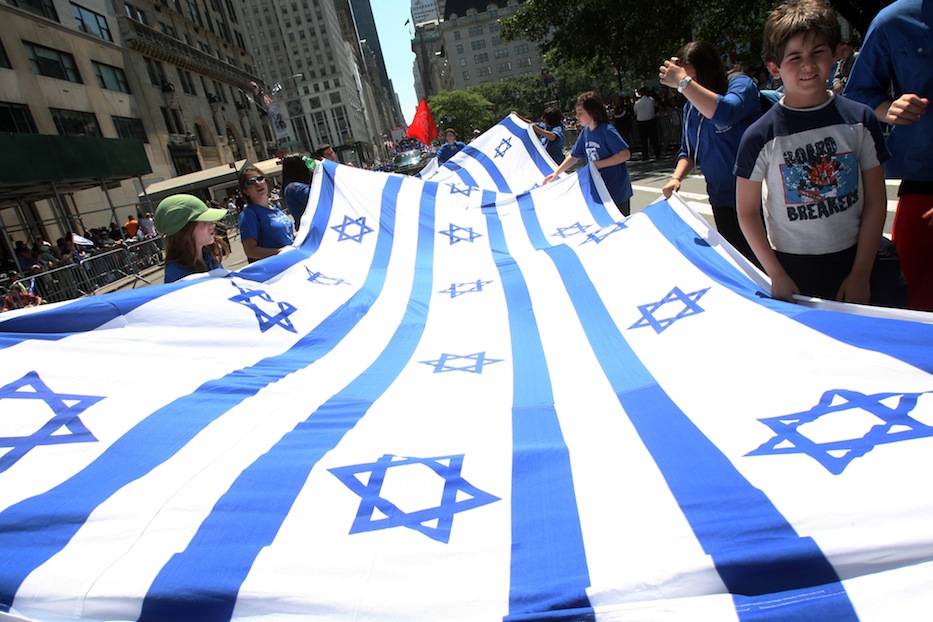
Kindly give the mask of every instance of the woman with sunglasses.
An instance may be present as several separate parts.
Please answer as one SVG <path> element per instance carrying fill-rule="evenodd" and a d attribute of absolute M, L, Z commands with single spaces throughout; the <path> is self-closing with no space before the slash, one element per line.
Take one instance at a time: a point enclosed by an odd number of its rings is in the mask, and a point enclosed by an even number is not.
<path fill-rule="evenodd" d="M 282 161 L 283 191 L 285 206 L 294 219 L 296 232 L 300 227 L 300 222 L 307 205 L 310 194 L 310 186 L 312 179 L 312 171 L 316 164 L 314 159 L 299 153 L 292 153 L 284 157 Z"/>
<path fill-rule="evenodd" d="M 244 251 L 250 263 L 274 255 L 291 248 L 294 241 L 294 230 L 290 218 L 271 202 L 268 182 L 264 174 L 254 166 L 247 166 L 239 173 L 239 184 L 240 192 L 247 203 L 241 213 L 239 221 L 240 233 Z"/>

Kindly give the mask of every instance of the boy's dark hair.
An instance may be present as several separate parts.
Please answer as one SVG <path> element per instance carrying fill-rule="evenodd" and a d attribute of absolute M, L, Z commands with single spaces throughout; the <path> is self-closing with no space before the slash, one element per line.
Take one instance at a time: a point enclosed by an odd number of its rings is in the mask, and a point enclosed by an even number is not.
<path fill-rule="evenodd" d="M 285 188 L 289 184 L 295 182 L 311 184 L 312 174 L 305 161 L 305 154 L 299 153 L 291 153 L 282 158 L 282 187 Z"/>
<path fill-rule="evenodd" d="M 589 91 L 580 95 L 576 101 L 576 105 L 582 106 L 593 119 L 596 124 L 608 123 L 609 119 L 606 107 L 600 95 L 594 91 Z"/>
<path fill-rule="evenodd" d="M 323 143 L 325 144 L 320 145 L 318 149 L 314 153 L 316 159 L 324 159 L 324 153 L 329 149 L 333 149 L 332 145 L 328 143 Z"/>
<path fill-rule="evenodd" d="M 728 82 L 726 68 L 717 49 L 713 44 L 702 40 L 689 42 L 678 51 L 677 55 L 682 65 L 692 65 L 696 71 L 698 84 L 720 95 L 724 95 L 728 88 Z"/>
<path fill-rule="evenodd" d="M 834 54 L 841 37 L 841 31 L 835 11 L 822 0 L 788 0 L 772 11 L 765 23 L 763 39 L 763 60 L 773 62 L 779 66 L 782 62 L 787 42 L 798 34 L 811 32 L 824 38 Z"/>
<path fill-rule="evenodd" d="M 561 125 L 562 119 L 562 115 L 558 110 L 554 109 L 548 109 L 543 113 L 542 117 L 546 124 L 550 127 L 555 127 Z"/>

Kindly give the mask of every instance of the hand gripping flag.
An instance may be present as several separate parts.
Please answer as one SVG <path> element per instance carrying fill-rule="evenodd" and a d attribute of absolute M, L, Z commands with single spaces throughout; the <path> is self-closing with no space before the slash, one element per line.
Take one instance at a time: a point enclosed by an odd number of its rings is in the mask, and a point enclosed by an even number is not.
<path fill-rule="evenodd" d="M 933 469 L 933 326 L 929 314 L 854 313 L 848 304 L 822 309 L 772 300 L 767 281 L 676 195 L 623 219 L 588 166 L 540 187 L 553 165 L 527 125 L 510 116 L 424 179 L 366 171 L 325 161 L 315 175 L 296 250 L 263 260 L 222 278 L 200 278 L 0 314 L 0 619 L 53 621 L 439 620 L 878 621 L 925 619 L 933 576 L 933 488 L 924 479 Z"/>
<path fill-rule="evenodd" d="M 430 145 L 439 135 L 435 121 L 425 99 L 421 99 L 414 118 L 406 133 L 406 136 L 416 138 L 426 145 Z"/>

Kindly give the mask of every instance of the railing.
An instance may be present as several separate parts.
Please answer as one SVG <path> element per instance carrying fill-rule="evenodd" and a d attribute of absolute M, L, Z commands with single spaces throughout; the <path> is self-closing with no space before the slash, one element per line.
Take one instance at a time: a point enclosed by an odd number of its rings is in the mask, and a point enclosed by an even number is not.
<path fill-rule="evenodd" d="M 95 294 L 104 290 L 110 290 L 132 278 L 134 288 L 138 281 L 151 284 L 143 275 L 150 269 L 161 266 L 163 259 L 163 238 L 157 237 L 128 244 L 119 248 L 99 253 L 81 261 L 23 277 L 11 283 L 10 290 L 21 285 L 22 289 L 39 297 L 46 303 L 59 302 Z"/>

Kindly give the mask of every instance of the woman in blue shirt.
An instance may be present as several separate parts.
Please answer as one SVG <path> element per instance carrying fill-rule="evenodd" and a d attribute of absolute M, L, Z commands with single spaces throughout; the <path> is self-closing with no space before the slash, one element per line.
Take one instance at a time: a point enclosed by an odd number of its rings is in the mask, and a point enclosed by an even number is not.
<path fill-rule="evenodd" d="M 191 274 L 206 272 L 222 267 L 219 253 L 215 253 L 215 223 L 227 215 L 226 210 L 210 208 L 199 198 L 189 194 L 179 194 L 170 196 L 162 200 L 155 211 L 154 220 L 157 230 L 166 236 L 165 253 L 164 283 L 171 283 Z"/>
<path fill-rule="evenodd" d="M 677 90 L 687 99 L 683 111 L 682 143 L 678 161 L 671 179 L 661 190 L 667 198 L 680 189 L 683 178 L 697 166 L 702 168 L 717 229 L 726 240 L 746 257 L 757 264 L 757 259 L 748 244 L 739 226 L 736 208 L 736 178 L 733 172 L 739 143 L 747 127 L 761 116 L 762 110 L 758 85 L 749 77 L 738 72 L 729 77 L 716 47 L 706 41 L 694 41 L 685 45 L 674 59 L 665 61 L 660 70 L 660 83 Z"/>
<path fill-rule="evenodd" d="M 275 205 L 270 200 L 269 184 L 264 174 L 254 166 L 249 166 L 240 171 L 239 184 L 240 191 L 247 203 L 240 215 L 239 223 L 241 239 L 244 251 L 250 263 L 274 255 L 291 248 L 294 241 L 294 231 L 291 219 Z"/>
<path fill-rule="evenodd" d="M 282 161 L 283 193 L 286 208 L 293 218 L 296 232 L 300 227 L 300 222 L 307 205 L 310 194 L 310 186 L 312 179 L 312 171 L 316 165 L 315 160 L 302 154 L 295 153 L 285 156 Z"/>

